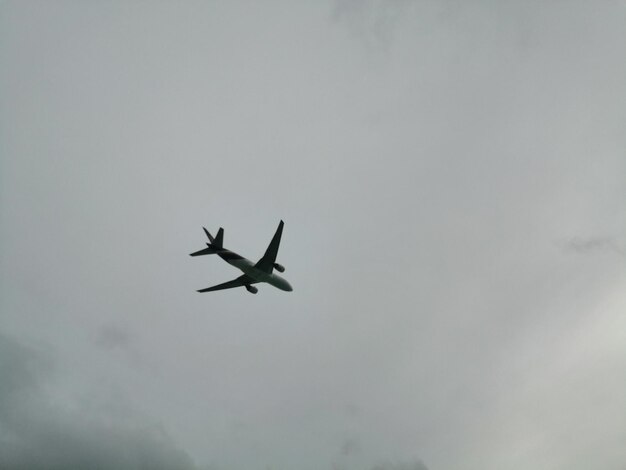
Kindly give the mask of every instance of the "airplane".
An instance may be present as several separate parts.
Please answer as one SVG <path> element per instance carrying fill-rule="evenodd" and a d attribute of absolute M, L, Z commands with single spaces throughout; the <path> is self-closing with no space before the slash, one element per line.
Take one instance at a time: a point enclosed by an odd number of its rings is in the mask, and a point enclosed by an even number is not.
<path fill-rule="evenodd" d="M 249 293 L 257 294 L 258 288 L 252 285 L 262 282 L 268 283 L 284 291 L 293 291 L 292 286 L 283 278 L 273 272 L 274 268 L 281 273 L 286 269 L 281 265 L 275 262 L 283 230 L 284 222 L 281 220 L 275 233 L 264 255 L 256 264 L 245 258 L 223 247 L 223 228 L 219 228 L 217 235 L 213 237 L 206 228 L 202 227 L 211 243 L 205 243 L 208 247 L 190 254 L 192 257 L 204 255 L 216 254 L 228 263 L 241 270 L 244 274 L 233 280 L 197 291 L 198 292 L 208 292 L 245 286 Z"/>

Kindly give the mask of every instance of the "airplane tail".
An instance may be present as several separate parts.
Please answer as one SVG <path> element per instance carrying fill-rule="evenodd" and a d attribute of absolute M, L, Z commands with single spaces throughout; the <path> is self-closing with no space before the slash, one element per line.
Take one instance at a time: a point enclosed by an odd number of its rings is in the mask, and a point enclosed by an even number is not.
<path fill-rule="evenodd" d="M 223 228 L 219 229 L 217 234 L 214 238 L 204 226 L 203 229 L 211 243 L 207 243 L 207 248 L 198 251 L 190 254 L 190 256 L 195 256 L 215 254 L 219 253 L 223 248 Z"/>
<path fill-rule="evenodd" d="M 215 238 L 210 237 L 210 236 L 207 230 L 205 228 L 205 231 L 209 237 L 211 241 L 211 246 L 217 249 L 222 249 L 223 247 L 223 236 L 224 232 L 223 228 L 220 227 L 217 234 Z"/>

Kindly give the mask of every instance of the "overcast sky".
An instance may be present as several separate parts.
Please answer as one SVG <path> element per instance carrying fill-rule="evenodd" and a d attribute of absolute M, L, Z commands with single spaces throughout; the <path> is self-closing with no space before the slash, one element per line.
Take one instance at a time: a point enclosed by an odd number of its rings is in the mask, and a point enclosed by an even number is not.
<path fill-rule="evenodd" d="M 71 468 L 259 470 L 590 470 L 626 469 L 626 5 L 625 1 L 475 1 L 345 0 L 341 1 L 155 2 L 1 2 L 0 10 L 0 468 L 63 469 Z M 201 227 L 225 229 L 225 246 L 253 260 L 261 256 L 281 218 L 286 224 L 278 259 L 295 291 L 287 293 L 261 283 L 257 296 L 240 289 L 202 294 L 195 290 L 235 278 L 239 272 L 216 257 L 188 257 L 206 243 Z"/>

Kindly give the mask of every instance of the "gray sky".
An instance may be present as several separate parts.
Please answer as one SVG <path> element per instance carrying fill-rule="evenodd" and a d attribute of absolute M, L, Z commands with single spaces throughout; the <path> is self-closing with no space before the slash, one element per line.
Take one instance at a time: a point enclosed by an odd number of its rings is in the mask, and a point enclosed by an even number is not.
<path fill-rule="evenodd" d="M 0 10 L 0 468 L 104 468 L 410 470 L 624 469 L 626 465 L 626 177 L 626 2 L 545 2 L 356 0 L 331 2 L 2 2 Z M 187 256 L 205 244 L 201 226 L 225 228 L 225 245 L 250 259 L 260 257 L 281 218 L 286 222 L 279 258 L 295 291 L 287 294 L 262 284 L 256 297 L 242 289 L 201 295 L 194 290 L 237 277 L 237 271 L 216 258 Z"/>

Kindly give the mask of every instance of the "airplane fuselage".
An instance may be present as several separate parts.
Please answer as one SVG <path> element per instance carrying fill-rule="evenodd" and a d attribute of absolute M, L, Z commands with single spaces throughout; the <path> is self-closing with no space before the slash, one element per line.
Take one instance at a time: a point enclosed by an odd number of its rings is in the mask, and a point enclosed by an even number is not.
<path fill-rule="evenodd" d="M 269 273 L 257 268 L 253 262 L 227 249 L 223 249 L 216 254 L 229 264 L 237 268 L 257 282 L 264 282 L 284 291 L 293 291 L 292 287 L 286 279 L 274 273 Z"/>
<path fill-rule="evenodd" d="M 281 220 L 264 254 L 259 261 L 255 263 L 223 247 L 224 231 L 221 226 L 214 238 L 204 226 L 203 229 L 210 242 L 205 243 L 208 247 L 189 254 L 190 256 L 217 255 L 231 265 L 245 273 L 235 279 L 202 289 L 196 292 L 210 292 L 241 287 L 245 287 L 248 292 L 256 294 L 259 289 L 252 284 L 267 283 L 283 291 L 293 291 L 292 287 L 289 282 L 274 272 L 274 270 L 282 273 L 286 268 L 276 262 L 277 255 L 283 230 L 284 222 Z"/>

